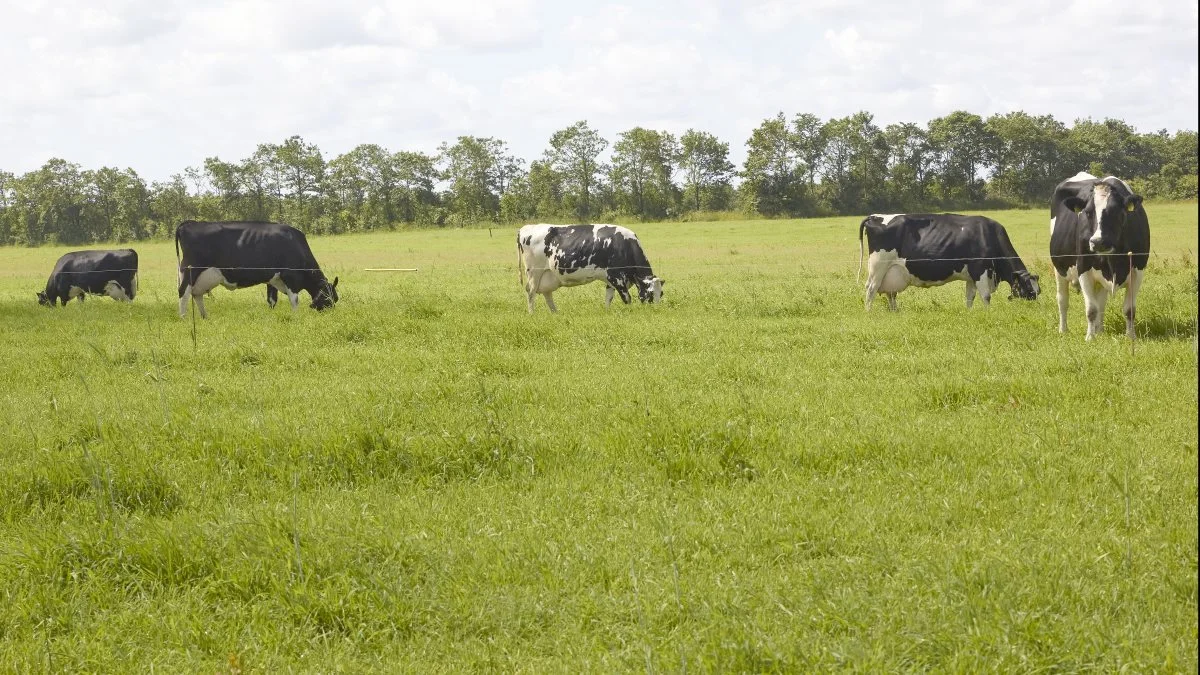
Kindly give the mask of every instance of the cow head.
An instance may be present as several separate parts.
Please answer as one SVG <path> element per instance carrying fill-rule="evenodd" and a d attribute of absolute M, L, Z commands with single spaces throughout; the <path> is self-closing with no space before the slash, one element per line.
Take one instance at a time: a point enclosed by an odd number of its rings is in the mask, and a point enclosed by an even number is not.
<path fill-rule="evenodd" d="M 1088 243 L 1090 250 L 1096 253 L 1108 253 L 1113 251 L 1123 236 L 1127 214 L 1135 212 L 1142 205 L 1143 197 L 1128 190 L 1123 183 L 1110 178 L 1086 183 L 1073 194 L 1063 200 L 1063 204 L 1073 211 L 1084 215 L 1092 230 Z"/>
<path fill-rule="evenodd" d="M 1011 293 L 1009 299 L 1014 299 L 1019 298 L 1029 300 L 1036 300 L 1040 292 L 1039 276 L 1023 270 L 1016 273 L 1010 284 Z"/>
<path fill-rule="evenodd" d="M 53 306 L 54 302 L 52 299 L 47 296 L 46 292 L 38 292 L 36 293 L 38 300 L 39 305 L 46 306 Z"/>
<path fill-rule="evenodd" d="M 336 288 L 338 283 L 338 277 L 335 277 L 332 283 L 323 278 L 319 280 L 317 292 L 313 296 L 312 307 L 317 310 L 322 310 L 331 307 L 336 304 L 339 298 Z"/>
<path fill-rule="evenodd" d="M 637 280 L 637 285 L 640 302 L 648 303 L 660 302 L 662 298 L 663 288 L 665 281 L 655 276 L 648 276 Z"/>

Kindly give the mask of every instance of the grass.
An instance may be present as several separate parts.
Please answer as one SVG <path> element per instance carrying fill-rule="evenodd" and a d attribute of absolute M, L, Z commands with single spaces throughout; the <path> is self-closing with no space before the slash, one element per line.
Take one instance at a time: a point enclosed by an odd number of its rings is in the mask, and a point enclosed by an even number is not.
<path fill-rule="evenodd" d="M 1196 204 L 1148 205 L 1156 252 L 1139 302 L 1139 342 L 1125 341 L 1118 294 L 1099 340 L 1085 344 L 1081 297 L 1073 294 L 1069 334 L 1059 336 L 1047 250 L 1047 217 L 1040 210 L 995 213 L 1046 290 L 1040 300 L 964 308 L 961 284 L 900 294 L 900 312 L 863 311 L 861 282 L 855 281 L 857 218 L 637 225 L 656 272 L 667 280 L 665 305 L 604 308 L 598 284 L 557 293 L 561 313 L 526 315 L 511 230 L 425 231 L 313 239 L 326 272 L 339 275 L 342 301 L 331 313 L 265 307 L 265 290 L 216 291 L 192 348 L 192 321 L 178 318 L 172 243 L 140 244 L 140 295 L 130 306 L 99 298 L 52 310 L 37 306 L 34 295 L 63 249 L 0 249 L 0 447 L 0 665 L 16 671 L 521 671 L 526 672 L 908 670 L 967 671 L 1197 671 Z M 421 268 L 417 273 L 363 273 L 386 266 Z"/>

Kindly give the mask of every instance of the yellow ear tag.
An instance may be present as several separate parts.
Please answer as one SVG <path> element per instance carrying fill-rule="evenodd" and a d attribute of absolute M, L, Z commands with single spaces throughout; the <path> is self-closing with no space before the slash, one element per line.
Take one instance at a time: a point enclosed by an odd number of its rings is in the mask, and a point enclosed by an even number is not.
<path fill-rule="evenodd" d="M 1126 210 L 1129 212 L 1134 212 L 1136 208 L 1136 204 L 1135 203 L 1131 201 L 1126 206 Z"/>

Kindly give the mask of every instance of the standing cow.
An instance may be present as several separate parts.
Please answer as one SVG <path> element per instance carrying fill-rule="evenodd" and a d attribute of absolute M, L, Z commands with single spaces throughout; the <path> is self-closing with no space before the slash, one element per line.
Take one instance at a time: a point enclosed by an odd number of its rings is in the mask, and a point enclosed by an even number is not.
<path fill-rule="evenodd" d="M 653 303 L 661 300 L 665 281 L 655 276 L 635 233 L 622 226 L 602 224 L 594 225 L 562 225 L 533 224 L 520 227 L 517 238 L 518 261 L 520 276 L 526 291 L 529 312 L 533 314 L 536 294 L 542 294 L 551 312 L 558 312 L 551 294 L 560 287 L 576 286 L 600 280 L 606 285 L 605 304 L 609 306 L 616 292 L 625 304 L 631 303 L 629 288 L 636 287 L 640 301 Z"/>
<path fill-rule="evenodd" d="M 185 221 L 177 227 L 175 239 L 179 264 L 179 278 L 180 316 L 186 316 L 187 296 L 193 297 L 202 318 L 207 318 L 203 295 L 219 285 L 231 290 L 266 283 L 287 295 L 294 311 L 298 307 L 300 289 L 307 291 L 312 299 L 312 307 L 318 310 L 333 306 L 338 300 L 337 277 L 331 284 L 320 269 L 303 232 L 285 224 L 256 222 L 215 222 Z"/>
<path fill-rule="evenodd" d="M 886 216 L 870 215 L 860 223 L 860 269 L 862 258 L 862 240 L 865 232 L 869 251 L 865 301 L 868 311 L 877 292 L 886 294 L 891 310 L 897 310 L 896 294 L 909 286 L 932 287 L 958 280 L 966 281 L 965 297 L 966 307 L 971 307 L 977 292 L 986 306 L 1001 281 L 1009 283 L 1012 297 L 1034 300 L 1040 292 L 1039 277 L 1028 272 L 1012 244 L 1004 227 L 994 220 L 985 217 L 954 214 L 896 214 Z"/>
<path fill-rule="evenodd" d="M 132 301 L 136 295 L 138 260 L 136 251 L 129 249 L 115 250 L 93 250 L 69 252 L 59 258 L 46 284 L 45 290 L 37 293 L 39 305 L 54 306 L 58 300 L 64 307 L 70 299 L 77 298 L 82 302 L 86 294 L 107 295 L 119 301 Z"/>
<path fill-rule="evenodd" d="M 1122 285 L 1126 287 L 1124 303 L 1127 337 L 1135 338 L 1135 316 L 1136 298 L 1144 277 L 1150 250 L 1150 233 L 1147 215 L 1142 205 L 1143 198 L 1135 193 L 1125 181 L 1112 176 L 1100 179 L 1084 171 L 1056 186 L 1051 207 L 1050 255 L 1056 272 L 1059 331 L 1066 333 L 1069 285 L 1076 284 L 1081 291 L 1088 325 L 1085 339 L 1089 340 L 1102 331 L 1105 306 L 1109 295 Z"/>

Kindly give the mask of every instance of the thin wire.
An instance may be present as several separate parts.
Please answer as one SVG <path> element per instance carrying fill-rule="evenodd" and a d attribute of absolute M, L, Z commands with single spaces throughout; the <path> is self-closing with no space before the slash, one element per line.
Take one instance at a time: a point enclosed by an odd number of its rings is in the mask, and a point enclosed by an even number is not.
<path fill-rule="evenodd" d="M 1008 256 L 951 257 L 941 258 L 896 258 L 907 262 L 944 262 L 1022 260 L 1021 256 Z M 256 271 L 271 271 L 322 272 L 322 268 L 258 267 L 228 266 L 186 266 L 187 270 L 206 269 Z M 651 265 L 626 265 L 622 266 L 552 267 L 535 267 L 525 268 L 531 271 L 548 271 L 571 272 L 593 269 L 616 270 L 632 270 L 651 269 Z M 1143 256 L 1161 259 L 1160 253 L 1154 251 L 1143 253 L 1123 252 L 1050 255 L 1049 260 L 1083 257 L 1124 257 Z M 695 266 L 732 267 L 748 266 L 752 267 L 775 264 L 794 264 L 789 261 L 772 263 L 759 261 L 749 265 L 704 262 L 687 264 Z M 90 271 L 59 271 L 57 275 L 78 274 L 76 275 L 114 272 L 138 272 L 139 268 L 120 268 Z M 827 264 L 847 265 L 858 264 L 859 260 L 855 259 L 843 261 L 826 259 L 819 262 Z M 418 268 L 366 268 L 362 271 L 418 271 Z M 442 267 L 452 267 L 456 269 L 478 268 L 481 266 L 455 265 L 430 265 L 431 268 Z M 1034 260 L 1043 259 L 1039 256 L 1029 259 Z M 496 262 L 491 265 L 508 264 Z"/>

